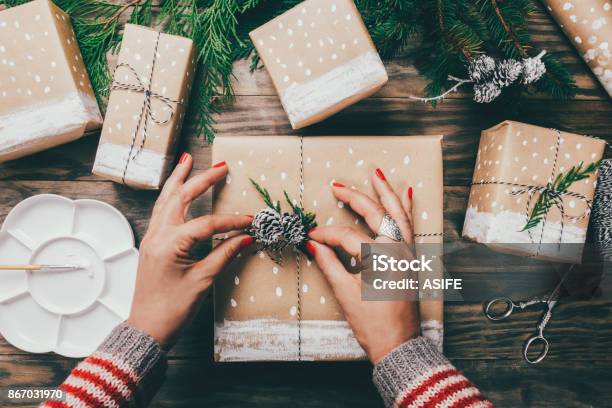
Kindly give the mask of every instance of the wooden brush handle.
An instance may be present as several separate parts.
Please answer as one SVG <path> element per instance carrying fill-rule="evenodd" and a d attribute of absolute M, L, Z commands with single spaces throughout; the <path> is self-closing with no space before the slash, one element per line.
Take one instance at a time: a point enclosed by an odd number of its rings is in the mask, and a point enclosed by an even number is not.
<path fill-rule="evenodd" d="M 28 264 L 30 265 L 0 265 L 0 270 L 39 270 L 41 269 L 41 265 L 32 265 Z"/>

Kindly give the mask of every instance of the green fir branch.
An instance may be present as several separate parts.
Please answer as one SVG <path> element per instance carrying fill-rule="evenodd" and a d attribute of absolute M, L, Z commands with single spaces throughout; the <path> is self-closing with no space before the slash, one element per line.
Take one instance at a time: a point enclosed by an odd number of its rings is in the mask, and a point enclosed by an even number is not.
<path fill-rule="evenodd" d="M 583 161 L 577 166 L 572 167 L 565 173 L 559 173 L 553 182 L 549 182 L 544 190 L 540 194 L 522 231 L 526 231 L 535 227 L 539 224 L 553 207 L 561 208 L 562 204 L 562 195 L 567 192 L 571 185 L 576 182 L 587 178 L 599 168 L 601 161 L 597 161 L 590 164 L 583 170 Z"/>
<path fill-rule="evenodd" d="M 274 202 L 271 197 L 269 191 L 265 188 L 259 185 L 254 179 L 250 178 L 249 179 L 255 188 L 259 193 L 262 197 L 264 201 L 267 206 L 273 209 L 278 213 L 280 214 L 281 212 L 281 207 L 279 202 Z"/>

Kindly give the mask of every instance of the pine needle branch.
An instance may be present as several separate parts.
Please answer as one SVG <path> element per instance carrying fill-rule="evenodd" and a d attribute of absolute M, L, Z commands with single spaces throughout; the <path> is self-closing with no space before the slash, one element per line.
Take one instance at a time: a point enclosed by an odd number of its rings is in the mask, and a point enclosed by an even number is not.
<path fill-rule="evenodd" d="M 259 185 L 254 179 L 251 178 L 249 179 L 255 188 L 259 193 L 262 197 L 264 201 L 267 206 L 273 209 L 278 213 L 280 214 L 281 212 L 281 207 L 279 202 L 274 202 L 271 197 L 269 191 L 265 188 Z"/>
<path fill-rule="evenodd" d="M 544 190 L 542 190 L 530 214 L 526 224 L 521 231 L 525 231 L 535 227 L 540 223 L 553 206 L 561 209 L 563 204 L 562 201 L 563 194 L 567 192 L 571 185 L 578 181 L 586 179 L 600 167 L 601 161 L 590 163 L 584 170 L 582 161 L 578 166 L 573 166 L 565 173 L 559 173 L 553 182 L 549 182 Z"/>

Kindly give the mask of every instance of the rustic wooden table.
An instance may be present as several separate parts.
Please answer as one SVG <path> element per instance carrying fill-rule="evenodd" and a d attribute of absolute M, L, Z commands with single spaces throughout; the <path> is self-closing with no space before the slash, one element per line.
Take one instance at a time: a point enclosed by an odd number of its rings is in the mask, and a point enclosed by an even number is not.
<path fill-rule="evenodd" d="M 544 406 L 561 407 L 612 406 L 612 301 L 586 304 L 560 304 L 547 330 L 553 347 L 548 358 L 536 367 L 522 361 L 520 350 L 524 339 L 533 332 L 539 311 L 521 313 L 508 321 L 492 324 L 483 317 L 481 304 L 447 304 L 445 311 L 445 351 L 449 358 L 499 406 Z M 167 381 L 153 402 L 154 407 L 236 407 L 240 406 L 273 407 L 297 406 L 310 407 L 376 407 L 381 405 L 370 379 L 370 366 L 364 363 L 216 364 L 212 361 L 212 305 L 208 298 L 201 312 L 170 356 Z M 454 94 L 436 109 L 406 98 L 421 91 L 424 81 L 415 70 L 411 53 L 387 63 L 390 81 L 379 93 L 320 124 L 304 130 L 304 134 L 389 135 L 444 134 L 445 196 L 445 234 L 452 239 L 460 236 L 480 131 L 510 117 L 472 102 L 467 94 Z M 0 221 L 21 200 L 40 193 L 56 193 L 72 198 L 94 198 L 110 203 L 124 213 L 131 223 L 139 240 L 144 234 L 157 193 L 137 191 L 92 176 L 91 171 L 98 140 L 98 134 L 21 160 L 0 165 Z M 540 11 L 532 21 L 532 31 L 538 47 L 557 54 L 574 75 L 581 90 L 574 101 L 557 101 L 536 94 L 526 101 L 521 114 L 511 119 L 588 134 L 612 141 L 612 103 L 574 49 L 547 14 Z M 236 101 L 223 109 L 217 120 L 217 135 L 280 135 L 293 134 L 266 71 L 249 74 L 247 61 L 236 63 Z M 0 387 L 53 386 L 60 383 L 77 361 L 50 354 L 36 355 L 23 352 L 11 346 L 0 337 Z M 182 148 L 194 156 L 196 171 L 210 166 L 211 147 L 191 135 L 184 135 Z M 195 204 L 194 214 L 210 211 L 210 195 Z"/>

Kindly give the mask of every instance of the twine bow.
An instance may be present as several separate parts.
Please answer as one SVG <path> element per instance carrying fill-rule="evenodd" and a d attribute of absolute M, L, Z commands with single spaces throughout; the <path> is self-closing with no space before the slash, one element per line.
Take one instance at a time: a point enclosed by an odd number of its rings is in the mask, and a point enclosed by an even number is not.
<path fill-rule="evenodd" d="M 135 68 L 128 63 L 121 63 L 115 68 L 111 90 L 126 90 L 130 92 L 142 93 L 144 97 L 137 125 L 133 135 L 127 160 L 123 171 L 122 180 L 123 184 L 127 184 L 125 179 L 130 162 L 136 159 L 143 149 L 145 145 L 148 135 L 148 123 L 150 121 L 159 126 L 163 126 L 171 122 L 175 113 L 175 106 L 181 103 L 151 90 L 156 62 L 158 54 L 158 49 L 160 37 L 160 32 L 156 37 L 155 47 L 148 81 L 145 83 L 138 74 Z M 168 116 L 161 120 L 152 109 L 152 99 L 160 100 L 167 107 L 164 110 L 169 112 Z M 130 83 L 122 82 L 117 79 L 119 68 L 127 68 L 136 83 Z M 143 135 L 139 146 L 134 153 L 136 141 L 140 132 L 141 126 Z"/>

